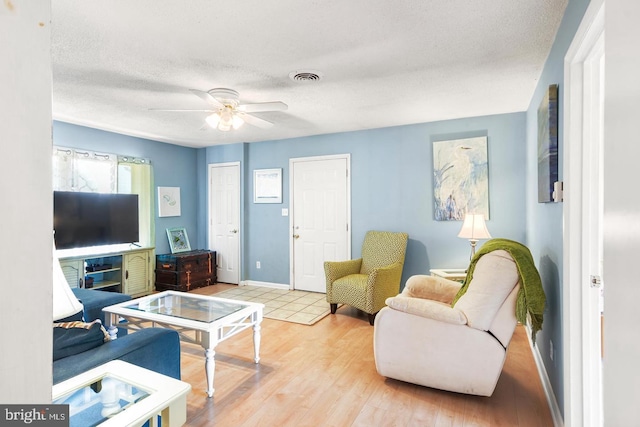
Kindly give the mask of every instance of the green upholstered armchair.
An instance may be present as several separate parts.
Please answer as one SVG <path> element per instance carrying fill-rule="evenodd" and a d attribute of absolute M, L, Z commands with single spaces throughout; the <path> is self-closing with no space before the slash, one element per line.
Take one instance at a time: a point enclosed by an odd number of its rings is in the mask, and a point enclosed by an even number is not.
<path fill-rule="evenodd" d="M 389 297 L 395 296 L 399 293 L 408 237 L 408 233 L 377 231 L 367 231 L 362 248 L 362 258 L 340 262 L 325 262 L 324 266 L 326 278 L 326 300 L 330 303 L 331 313 L 335 314 L 338 304 L 346 304 L 368 313 L 370 322 L 372 326 L 376 315 L 385 305 L 385 300 Z"/>

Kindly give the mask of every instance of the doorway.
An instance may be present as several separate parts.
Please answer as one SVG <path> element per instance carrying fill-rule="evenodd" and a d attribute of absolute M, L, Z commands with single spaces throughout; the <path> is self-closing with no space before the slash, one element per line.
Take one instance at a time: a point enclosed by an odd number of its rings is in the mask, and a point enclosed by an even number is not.
<path fill-rule="evenodd" d="M 290 159 L 290 176 L 291 212 L 290 219 L 291 289 L 326 293 L 326 285 L 324 271 L 324 261 L 348 260 L 351 254 L 350 197 L 350 178 L 349 173 L 350 155 L 340 155 Z"/>
<path fill-rule="evenodd" d="M 604 0 L 593 0 L 589 6 L 565 58 L 565 138 L 566 144 L 563 164 L 567 183 L 564 211 L 563 286 L 563 320 L 565 425 L 578 426 L 603 426 L 602 369 L 603 344 L 602 335 L 604 273 L 602 269 L 603 251 L 603 235 L 602 231 L 603 209 L 604 83 Z"/>
<path fill-rule="evenodd" d="M 231 163 L 211 164 L 209 168 L 208 180 L 209 184 L 209 249 L 216 251 L 217 280 L 224 283 L 239 284 L 240 276 L 240 240 L 241 233 L 240 226 L 240 162 L 232 162 Z"/>

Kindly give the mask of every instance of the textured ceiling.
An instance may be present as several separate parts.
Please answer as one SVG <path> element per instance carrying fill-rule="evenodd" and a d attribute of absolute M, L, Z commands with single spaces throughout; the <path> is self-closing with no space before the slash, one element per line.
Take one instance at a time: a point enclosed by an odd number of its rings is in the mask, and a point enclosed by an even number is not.
<path fill-rule="evenodd" d="M 53 115 L 56 120 L 193 147 L 240 142 L 251 142 L 392 126 L 526 110 L 563 15 L 568 0 L 361 0 L 345 1 L 253 0 L 231 1 L 209 0 L 56 0 L 52 2 Z M 149 109 L 203 109 L 207 105 L 188 89 L 206 90 L 222 87 L 237 90 L 243 103 L 282 101 L 290 107 L 286 111 L 254 113 L 275 125 L 265 130 L 246 124 L 236 131 L 222 132 L 204 126 L 206 112 L 162 112 Z M 296 82 L 289 78 L 289 72 L 309 69 L 321 72 L 324 78 L 314 82 Z"/>

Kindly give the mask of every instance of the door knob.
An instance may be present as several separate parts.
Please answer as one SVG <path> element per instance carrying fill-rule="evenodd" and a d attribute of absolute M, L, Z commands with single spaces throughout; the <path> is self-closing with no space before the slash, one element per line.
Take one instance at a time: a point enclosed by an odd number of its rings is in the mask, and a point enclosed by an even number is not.
<path fill-rule="evenodd" d="M 235 234 L 236 233 L 239 231 L 236 229 L 230 231 Z"/>
<path fill-rule="evenodd" d="M 295 234 L 294 233 L 293 238 L 298 239 L 300 236 L 301 235 Z"/>

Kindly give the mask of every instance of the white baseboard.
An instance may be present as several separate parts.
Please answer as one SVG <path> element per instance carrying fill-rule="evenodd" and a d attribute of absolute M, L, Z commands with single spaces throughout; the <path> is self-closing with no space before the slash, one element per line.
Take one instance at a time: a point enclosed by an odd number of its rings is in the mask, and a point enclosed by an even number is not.
<path fill-rule="evenodd" d="M 287 284 L 282 284 L 266 282 L 247 280 L 246 281 L 242 281 L 239 285 L 240 286 L 248 286 L 248 285 L 260 287 L 274 288 L 275 289 L 290 290 L 290 286 Z"/>
<path fill-rule="evenodd" d="M 525 326 L 528 339 L 537 368 L 538 372 L 552 417 L 554 423 L 554 427 L 564 427 L 564 421 L 553 390 L 540 353 L 539 351 L 539 347 L 534 345 L 531 339 L 531 331 L 528 325 Z"/>

